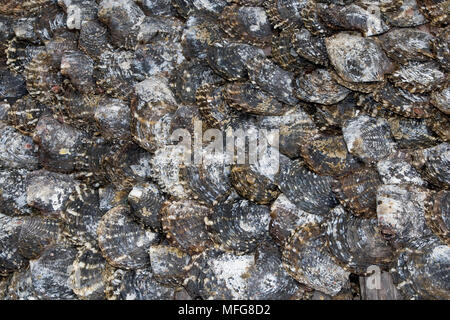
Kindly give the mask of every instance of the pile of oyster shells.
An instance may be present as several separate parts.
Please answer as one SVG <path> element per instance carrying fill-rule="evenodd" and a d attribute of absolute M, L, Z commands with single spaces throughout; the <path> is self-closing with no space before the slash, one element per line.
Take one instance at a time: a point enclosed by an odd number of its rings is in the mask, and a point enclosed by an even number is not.
<path fill-rule="evenodd" d="M 0 299 L 365 299 L 360 287 L 375 266 L 391 277 L 401 299 L 450 299 L 450 157 L 449 132 L 450 96 L 448 72 L 450 68 L 449 0 L 30 0 L 0 0 Z M 261 156 L 255 163 L 227 163 L 222 154 L 201 153 L 203 163 L 183 163 L 171 133 L 181 127 L 194 135 L 197 122 L 201 128 L 250 132 L 279 132 L 279 144 L 266 149 L 272 157 Z M 279 170 L 273 171 L 268 159 L 278 159 Z M 258 134 L 257 141 L 270 138 Z"/>

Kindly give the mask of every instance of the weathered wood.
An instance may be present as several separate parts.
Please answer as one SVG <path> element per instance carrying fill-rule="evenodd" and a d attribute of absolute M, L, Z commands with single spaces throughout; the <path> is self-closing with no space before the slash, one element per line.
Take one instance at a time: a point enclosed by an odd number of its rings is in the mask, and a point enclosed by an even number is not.
<path fill-rule="evenodd" d="M 382 271 L 383 272 L 376 272 L 370 276 L 364 277 L 360 277 L 361 300 L 401 300 L 403 299 L 401 295 L 397 289 L 394 284 L 390 273 Z"/>

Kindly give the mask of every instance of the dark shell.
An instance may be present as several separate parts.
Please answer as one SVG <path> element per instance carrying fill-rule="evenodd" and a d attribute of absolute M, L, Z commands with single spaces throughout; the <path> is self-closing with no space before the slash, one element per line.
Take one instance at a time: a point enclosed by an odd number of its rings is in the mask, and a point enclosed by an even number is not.
<path fill-rule="evenodd" d="M 265 241 L 257 248 L 255 264 L 252 268 L 248 282 L 248 298 L 252 300 L 283 300 L 292 299 L 300 289 L 300 285 L 290 276 L 282 266 L 281 255 L 278 247 L 271 242 Z"/>
<path fill-rule="evenodd" d="M 176 13 L 175 7 L 172 5 L 171 0 L 137 0 L 136 2 L 147 15 L 151 14 L 159 16 L 174 16 Z"/>
<path fill-rule="evenodd" d="M 403 0 L 398 2 L 402 4 L 399 9 L 389 12 L 385 13 L 386 17 L 391 25 L 399 27 L 412 27 L 422 25 L 428 22 L 424 15 L 420 12 L 418 3 L 420 3 L 420 0 Z"/>
<path fill-rule="evenodd" d="M 300 26 L 303 24 L 302 19 L 301 12 L 306 5 L 307 1 L 305 0 L 268 0 L 263 3 L 266 10 L 267 15 L 274 29 L 279 29 L 284 30 Z"/>
<path fill-rule="evenodd" d="M 272 35 L 271 25 L 270 24 L 265 11 L 263 7 L 247 7 L 243 6 L 241 7 L 233 5 L 224 8 L 221 13 L 219 20 L 223 29 L 231 38 L 259 46 L 264 46 L 270 43 Z"/>
<path fill-rule="evenodd" d="M 129 99 L 132 92 L 134 83 L 139 80 L 143 80 L 143 77 L 140 62 L 136 60 L 135 53 L 131 51 L 114 51 L 108 50 L 103 52 L 100 56 L 98 64 L 96 64 L 94 74 L 97 80 L 97 85 L 114 98 L 125 100 Z"/>
<path fill-rule="evenodd" d="M 203 1 L 187 0 L 172 0 L 172 4 L 176 9 L 179 14 L 183 17 L 187 17 L 200 12 L 205 12 L 210 15 L 215 17 L 216 15 L 220 14 L 226 5 L 228 1 L 224 0 L 207 0 Z"/>
<path fill-rule="evenodd" d="M 147 227 L 157 230 L 161 229 L 160 215 L 160 211 L 164 202 L 166 201 L 166 197 L 153 183 L 137 183 L 133 188 L 128 195 L 128 202 L 132 208 L 132 214 L 140 220 Z"/>
<path fill-rule="evenodd" d="M 442 143 L 438 145 L 430 148 L 418 150 L 414 156 L 415 163 L 417 168 L 421 170 L 425 179 L 426 179 L 434 185 L 448 189 L 450 185 L 450 143 Z"/>
<path fill-rule="evenodd" d="M 11 71 L 5 68 L 0 68 L 0 80 L 1 84 L 0 89 L 0 100 L 6 100 L 11 103 L 13 103 L 20 98 L 26 94 L 26 88 L 24 79 L 21 75 L 12 73 Z"/>
<path fill-rule="evenodd" d="M 150 153 L 136 145 L 135 143 L 129 142 L 117 149 L 113 154 L 103 157 L 102 162 L 102 167 L 106 175 L 106 179 L 119 188 L 126 188 L 130 189 L 134 183 L 147 180 L 151 174 L 151 169 L 150 165 L 151 157 Z"/>
<path fill-rule="evenodd" d="M 331 4 L 330 5 L 318 4 L 316 7 L 319 18 L 329 27 L 335 29 L 356 30 L 361 32 L 366 37 L 367 37 L 383 33 L 389 30 L 389 26 L 383 21 L 381 14 L 372 8 L 365 9 L 360 6 L 353 4 L 344 6 Z"/>
<path fill-rule="evenodd" d="M 437 91 L 432 92 L 430 102 L 442 112 L 446 114 L 446 115 L 450 115 L 450 85 L 445 85 L 444 88 L 436 90 Z"/>
<path fill-rule="evenodd" d="M 253 254 L 239 255 L 214 249 L 210 249 L 205 251 L 200 255 L 195 258 L 188 271 L 189 276 L 186 280 L 185 285 L 192 296 L 199 296 L 204 299 L 225 300 L 248 299 L 248 284 L 251 271 L 255 264 L 255 257 Z"/>
<path fill-rule="evenodd" d="M 445 243 L 449 246 L 450 240 L 450 192 L 446 190 L 442 190 L 435 194 L 432 198 L 430 205 L 427 209 L 426 214 L 426 221 L 428 226 L 433 232 L 436 235 Z"/>
<path fill-rule="evenodd" d="M 50 4 L 55 1 L 51 0 L 24 0 L 26 1 L 18 0 L 2 0 L 0 3 L 0 14 L 13 15 L 18 16 L 25 15 L 29 15 L 37 11 L 50 5 Z"/>
<path fill-rule="evenodd" d="M 185 61 L 185 57 L 183 56 L 181 44 L 175 41 L 170 43 L 166 43 L 160 40 L 160 42 L 141 45 L 136 49 L 136 58 L 142 62 L 143 71 L 147 77 L 148 76 L 163 74 L 168 74 L 178 67 L 181 63 Z"/>
<path fill-rule="evenodd" d="M 180 178 L 187 192 L 189 192 L 193 199 L 202 201 L 208 204 L 214 204 L 223 200 L 231 191 L 231 185 L 229 175 L 230 169 L 226 162 L 224 155 L 220 154 L 216 155 L 207 153 L 205 149 L 205 153 L 202 155 L 201 164 L 195 164 L 195 154 L 194 156 L 194 164 L 188 164 L 180 166 Z"/>
<path fill-rule="evenodd" d="M 31 170 L 37 168 L 39 160 L 38 159 L 35 145 L 30 137 L 21 134 L 13 128 L 0 121 L 0 166 L 8 168 L 23 168 Z"/>
<path fill-rule="evenodd" d="M 70 282 L 69 280 L 72 268 L 72 265 L 76 257 L 77 252 L 75 248 L 64 245 L 55 245 L 46 249 L 39 259 L 30 261 L 30 266 L 32 282 L 33 287 L 36 294 L 40 299 L 53 300 L 51 299 L 66 300 L 76 299 L 76 296 L 70 286 Z"/>
<path fill-rule="evenodd" d="M 280 157 L 280 166 L 278 174 L 275 178 L 275 182 L 279 187 L 282 193 L 300 209 L 315 214 L 326 215 L 330 209 L 336 205 L 337 201 L 332 192 L 331 187 L 332 178 L 328 176 L 320 176 L 309 170 L 301 161 L 295 160 L 293 161 L 285 157 Z"/>
<path fill-rule="evenodd" d="M 427 19 L 431 21 L 431 24 L 435 25 L 444 24 L 448 24 L 449 20 L 449 4 L 447 0 L 422 0 L 421 2 L 422 6 L 420 8 L 421 12 L 427 17 Z"/>
<path fill-rule="evenodd" d="M 305 27 L 309 32 L 315 36 L 320 36 L 329 35 L 330 31 L 321 20 L 318 14 L 317 6 L 320 4 L 314 0 L 307 0 L 306 5 L 302 9 L 300 13 L 302 17 L 302 21 Z"/>
<path fill-rule="evenodd" d="M 342 32 L 325 39 L 328 56 L 338 75 L 346 81 L 353 82 L 364 82 L 383 81 L 385 73 L 389 72 L 393 68 L 392 64 L 380 46 L 373 39 L 361 37 L 357 34 Z"/>
<path fill-rule="evenodd" d="M 126 271 L 121 281 L 117 291 L 117 296 L 113 297 L 113 299 L 126 300 L 171 300 L 175 298 L 178 291 L 178 289 L 162 285 L 157 281 L 149 268 L 140 269 L 131 271 Z"/>
<path fill-rule="evenodd" d="M 177 98 L 184 103 L 195 103 L 195 97 L 197 89 L 204 84 L 216 84 L 222 82 L 222 78 L 218 77 L 214 72 L 206 63 L 198 60 L 193 60 L 184 63 L 179 67 L 172 80 L 174 92 Z"/>
<path fill-rule="evenodd" d="M 184 56 L 189 59 L 204 59 L 210 54 L 213 62 L 214 58 L 215 44 L 220 42 L 224 39 L 225 35 L 216 20 L 216 19 L 208 15 L 202 14 L 194 14 L 187 19 L 182 36 L 182 44 Z"/>
<path fill-rule="evenodd" d="M 339 76 L 336 72 L 332 71 L 330 71 L 330 73 L 334 81 L 338 83 L 340 85 L 353 91 L 357 91 L 363 93 L 371 93 L 384 85 L 384 82 L 379 81 L 378 83 L 377 81 L 371 82 L 350 82 L 345 80 Z"/>
<path fill-rule="evenodd" d="M 198 106 L 199 112 L 202 118 L 207 124 L 209 126 L 213 128 L 222 128 L 228 124 L 230 119 L 238 117 L 238 112 L 227 104 L 224 96 L 225 86 L 216 86 L 208 84 L 204 84 L 197 89 L 196 96 L 196 102 Z"/>
<path fill-rule="evenodd" d="M 97 229 L 98 239 L 98 243 L 101 249 L 103 255 L 110 265 L 124 269 L 135 269 L 144 267 L 149 264 L 148 250 L 152 244 L 159 242 L 159 236 L 155 233 L 149 232 L 144 229 L 131 218 L 131 214 L 129 208 L 125 206 L 118 206 L 108 211 L 101 219 Z"/>
<path fill-rule="evenodd" d="M 254 251 L 258 245 L 268 234 L 270 215 L 269 209 L 267 206 L 255 204 L 247 200 L 231 199 L 226 202 L 215 206 L 205 222 L 213 240 L 223 249 L 239 253 L 246 253 Z"/>
<path fill-rule="evenodd" d="M 271 237 L 278 245 L 283 246 L 294 230 L 298 227 L 311 223 L 315 223 L 319 224 L 325 220 L 321 215 L 312 214 L 297 208 L 287 197 L 280 193 L 280 195 L 271 206 L 271 213 L 270 211 L 271 218 L 269 230 Z"/>
<path fill-rule="evenodd" d="M 53 66 L 52 56 L 46 52 L 41 52 L 36 55 L 25 67 L 24 75 L 26 80 L 26 84 L 29 94 L 43 104 L 52 105 L 56 104 L 56 94 L 60 92 L 62 88 L 62 77 L 57 67 Z"/>
<path fill-rule="evenodd" d="M 312 62 L 320 65 L 327 66 L 329 62 L 326 48 L 324 39 L 313 35 L 305 28 L 297 29 L 292 33 L 291 38 L 292 47 L 299 56 Z"/>
<path fill-rule="evenodd" d="M 62 219 L 64 223 L 64 232 L 72 241 L 79 245 L 83 245 L 96 244 L 97 238 L 97 228 L 104 212 L 101 211 L 99 207 L 99 197 L 98 190 L 89 187 L 85 185 L 80 185 L 70 197 L 62 214 Z"/>
<path fill-rule="evenodd" d="M 27 215 L 31 213 L 31 208 L 27 204 L 27 195 L 26 191 L 27 183 L 27 176 L 29 171 L 22 169 L 12 169 L 6 170 L 0 169 L 0 209 L 1 213 L 9 215 Z"/>
<path fill-rule="evenodd" d="M 177 104 L 174 95 L 170 89 L 166 78 L 159 76 L 153 76 L 139 83 L 135 87 L 136 98 L 131 102 L 131 113 L 132 117 L 131 126 L 131 131 L 134 138 L 141 147 L 153 153 L 159 147 L 166 145 L 169 139 L 169 131 L 172 119 L 172 115 L 177 109 Z"/>
<path fill-rule="evenodd" d="M 117 188 L 113 184 L 109 184 L 104 187 L 100 187 L 98 190 L 99 194 L 99 209 L 104 212 L 108 211 L 113 208 L 120 205 L 127 203 L 128 199 L 129 190 Z"/>
<path fill-rule="evenodd" d="M 312 116 L 317 127 L 324 129 L 333 129 L 339 128 L 338 131 L 340 131 L 346 121 L 357 116 L 360 111 L 357 104 L 356 94 L 350 93 L 345 99 L 335 104 L 327 106 L 328 105 L 317 105 L 313 112 Z M 307 108 L 308 112 L 311 108 Z"/>
<path fill-rule="evenodd" d="M 419 247 L 412 250 L 407 249 L 400 253 L 396 268 L 392 269 L 394 281 L 405 298 L 410 299 L 423 299 L 446 300 L 450 298 L 450 284 L 449 273 L 450 267 L 449 263 L 450 259 L 450 247 L 442 244 L 441 242 L 432 238 L 427 241 L 422 241 L 414 246 Z"/>
<path fill-rule="evenodd" d="M 152 175 L 153 178 L 157 183 L 161 190 L 177 198 L 184 199 L 188 198 L 188 192 L 185 188 L 183 182 L 180 178 L 180 169 L 184 162 L 184 154 L 175 146 L 167 146 L 157 149 L 151 161 Z"/>
<path fill-rule="evenodd" d="M 426 186 L 426 182 L 422 179 L 418 171 L 410 164 L 411 160 L 409 155 L 402 152 L 397 152 L 382 160 L 377 163 L 377 169 L 383 183 L 384 184 L 411 184 L 421 186 Z"/>
<path fill-rule="evenodd" d="M 430 197 L 430 191 L 421 187 L 410 185 L 382 185 L 378 187 L 376 196 L 377 206 L 377 214 L 379 227 L 384 236 L 395 244 L 402 246 L 413 240 L 423 238 L 431 234 L 431 232 L 425 222 L 425 209 Z"/>
<path fill-rule="evenodd" d="M 432 114 L 433 108 L 430 104 L 430 99 L 428 95 L 415 94 L 401 88 L 395 88 L 391 83 L 387 83 L 378 89 L 373 96 L 375 100 L 383 105 L 387 109 L 406 117 L 417 118 L 429 118 Z"/>
<path fill-rule="evenodd" d="M 374 216 L 376 213 L 376 197 L 377 187 L 382 183 L 376 171 L 370 168 L 362 168 L 343 177 L 338 178 L 336 183 L 333 184 L 333 190 L 336 194 L 342 204 L 350 210 L 354 214 L 359 216 L 368 217 Z"/>
<path fill-rule="evenodd" d="M 37 209 L 46 216 L 58 216 L 65 206 L 66 202 L 69 198 L 69 197 L 79 185 L 71 176 L 42 170 L 38 170 L 29 173 L 27 177 L 27 187 L 26 191 L 27 195 L 27 202 L 29 206 Z"/>
<path fill-rule="evenodd" d="M 29 259 L 35 259 L 39 258 L 46 248 L 54 244 L 62 239 L 62 227 L 59 220 L 45 218 L 38 216 L 28 217 L 23 220 L 18 241 L 18 249 L 21 255 Z"/>
<path fill-rule="evenodd" d="M 431 42 L 434 38 L 433 35 L 428 32 L 419 29 L 405 28 L 397 28 L 399 29 L 394 29 L 385 34 L 380 36 L 381 45 L 389 57 L 394 60 L 401 63 L 407 62 L 408 60 L 423 61 L 428 61 L 433 58 Z"/>
<path fill-rule="evenodd" d="M 38 298 L 35 293 L 32 285 L 32 281 L 30 268 L 28 268 L 19 272 L 15 272 L 12 276 L 8 285 L 8 289 L 4 291 L 7 295 L 5 300 L 37 300 Z"/>
<path fill-rule="evenodd" d="M 167 202 L 163 207 L 161 211 L 161 218 L 163 229 L 166 234 L 167 239 L 174 245 L 186 252 L 192 254 L 199 253 L 203 251 L 211 245 L 204 221 L 206 217 L 210 214 L 211 209 L 208 207 L 192 200 L 183 200 L 181 201 L 177 201 Z"/>
<path fill-rule="evenodd" d="M 8 122 L 23 134 L 31 135 L 34 130 L 37 123 L 40 117 L 47 109 L 47 107 L 40 103 L 36 101 L 29 95 L 17 100 L 11 107 L 8 111 Z"/>
<path fill-rule="evenodd" d="M 327 234 L 327 244 L 331 254 L 336 258 L 338 263 L 351 272 L 361 274 L 365 274 L 370 266 L 376 265 L 382 268 L 388 267 L 394 259 L 394 253 L 388 243 L 382 236 L 378 228 L 376 218 L 366 219 L 358 218 L 345 211 L 340 205 L 331 211 L 331 219 L 328 223 Z"/>
<path fill-rule="evenodd" d="M 440 139 L 447 142 L 450 141 L 450 120 L 448 116 L 441 112 L 435 112 L 433 116 L 427 119 L 427 124 Z"/>
<path fill-rule="evenodd" d="M 123 47 L 129 49 L 133 48 L 136 44 L 137 30 L 145 15 L 144 13 L 134 1 L 128 0 L 124 1 L 103 1 L 99 4 L 98 11 L 98 19 L 107 26 L 110 32 L 112 43 L 118 47 Z"/>
<path fill-rule="evenodd" d="M 313 71 L 313 72 L 301 74 L 296 80 L 297 87 L 295 91 L 297 97 L 301 100 L 312 103 L 316 103 L 328 105 L 335 104 L 343 100 L 351 92 L 346 88 L 341 86 L 335 82 L 327 70 L 319 68 Z"/>
<path fill-rule="evenodd" d="M 299 282 L 329 295 L 336 295 L 348 282 L 349 273 L 335 263 L 331 255 L 327 250 L 325 233 L 326 229 L 325 225 L 306 224 L 296 229 L 283 248 L 283 257 L 282 255 L 283 266 L 291 276 Z"/>
<path fill-rule="evenodd" d="M 210 45 L 207 49 L 207 60 L 212 69 L 225 78 L 230 81 L 244 79 L 247 75 L 247 62 L 257 56 L 264 56 L 264 52 L 260 49 L 251 45 L 231 42 L 221 41 Z"/>
<path fill-rule="evenodd" d="M 81 169 L 86 166 L 86 155 L 91 144 L 87 134 L 68 125 L 61 123 L 49 116 L 46 115 L 41 117 L 37 125 L 33 134 L 33 139 L 39 146 L 39 161 L 44 167 L 50 170 L 62 172 L 70 172 L 76 169 Z"/>
<path fill-rule="evenodd" d="M 106 261 L 101 254 L 101 253 L 96 250 L 88 249 L 80 249 L 73 263 L 72 272 L 69 280 L 71 284 L 70 285 L 73 291 L 80 299 L 89 300 L 97 300 L 105 298 L 106 276 Z"/>
<path fill-rule="evenodd" d="M 349 152 L 357 156 L 367 163 L 375 162 L 382 159 L 392 153 L 396 148 L 395 143 L 391 137 L 391 134 L 388 123 L 384 120 L 380 118 L 374 118 L 364 115 L 363 115 L 348 121 L 342 129 L 344 138 Z"/>
<path fill-rule="evenodd" d="M 259 204 L 268 204 L 278 197 L 280 192 L 275 184 L 267 177 L 263 175 L 250 166 L 241 165 L 243 166 L 233 166 L 230 177 L 234 189 L 243 197 Z"/>
<path fill-rule="evenodd" d="M 326 136 L 319 136 L 306 142 L 306 143 L 301 146 L 301 153 L 303 158 L 310 169 L 318 174 L 335 176 L 344 175 L 357 169 L 362 165 L 355 157 L 348 153 L 346 144 L 342 136 Z"/>
<path fill-rule="evenodd" d="M 263 115 L 282 115 L 287 111 L 289 107 L 283 104 L 268 94 L 249 83 L 241 83 L 236 82 L 225 85 L 224 95 L 225 99 L 229 106 L 237 110 L 252 114 Z"/>
<path fill-rule="evenodd" d="M 4 215 L 0 213 L 0 275 L 5 276 L 9 273 L 22 269 L 27 266 L 28 262 L 18 251 L 18 244 L 20 233 L 21 227 L 23 224 L 23 220 L 20 218 L 11 217 Z"/>
<path fill-rule="evenodd" d="M 440 70 L 438 63 L 433 61 L 427 62 L 419 62 L 411 61 L 404 65 L 403 65 L 389 76 L 390 81 L 392 81 L 395 86 L 405 89 L 413 93 L 421 93 L 431 91 L 440 86 L 447 78 L 445 73 Z"/>
<path fill-rule="evenodd" d="M 399 148 L 414 150 L 414 149 L 430 147 L 436 144 L 438 140 L 432 129 L 428 124 L 425 119 L 419 119 L 407 118 L 399 116 L 392 116 L 387 119 L 389 124 L 392 135 L 396 142 Z"/>
<path fill-rule="evenodd" d="M 450 31 L 450 27 L 447 27 L 438 33 L 435 39 L 432 43 L 433 48 L 436 55 L 436 57 L 440 64 L 441 64 L 442 68 L 449 72 L 450 68 L 450 58 L 449 47 Z"/>
<path fill-rule="evenodd" d="M 66 4 L 64 1 L 60 1 L 59 5 L 63 8 L 67 15 L 67 28 L 70 29 L 80 30 L 82 25 L 85 23 L 96 19 L 98 11 L 98 6 L 95 0 L 79 0 L 77 1 L 68 1 Z"/>
<path fill-rule="evenodd" d="M 96 21 L 89 21 L 82 24 L 81 27 L 78 45 L 81 50 L 92 58 L 98 60 L 101 54 L 108 49 L 108 32 L 106 27 Z"/>
<path fill-rule="evenodd" d="M 149 251 L 151 267 L 154 278 L 160 283 L 173 286 L 180 286 L 186 276 L 186 269 L 192 259 L 189 255 L 177 248 L 167 245 L 161 244 L 159 245 L 151 246 Z"/>
<path fill-rule="evenodd" d="M 99 102 L 95 109 L 94 118 L 102 135 L 105 137 L 113 139 L 130 139 L 130 125 L 131 117 L 129 105 L 120 100 L 107 97 L 103 97 Z"/>
<path fill-rule="evenodd" d="M 56 36 L 61 33 L 65 32 L 67 25 L 67 16 L 63 10 L 54 2 L 50 5 L 41 9 L 37 15 L 36 22 L 34 26 L 34 30 L 41 41 L 44 42 Z"/>
<path fill-rule="evenodd" d="M 95 87 L 95 83 L 93 77 L 94 65 L 94 61 L 88 56 L 79 51 L 75 51 L 64 54 L 61 59 L 61 74 L 68 77 L 73 85 L 79 92 L 84 93 L 89 93 L 94 91 Z"/>
<path fill-rule="evenodd" d="M 282 68 L 295 73 L 300 73 L 300 72 L 314 69 L 313 65 L 310 63 L 309 58 L 305 58 L 301 51 L 299 54 L 298 47 L 292 38 L 293 37 L 292 30 L 288 29 L 284 29 L 277 37 L 272 37 L 272 41 L 271 52 L 272 60 L 282 67 Z M 312 52 L 315 48 L 311 48 Z"/>
<path fill-rule="evenodd" d="M 295 105 L 298 101 L 294 94 L 294 81 L 292 73 L 281 68 L 270 60 L 269 59 L 258 56 L 248 62 L 248 74 L 251 82 L 256 85 L 262 90 L 267 92 L 280 101 L 290 105 Z"/>

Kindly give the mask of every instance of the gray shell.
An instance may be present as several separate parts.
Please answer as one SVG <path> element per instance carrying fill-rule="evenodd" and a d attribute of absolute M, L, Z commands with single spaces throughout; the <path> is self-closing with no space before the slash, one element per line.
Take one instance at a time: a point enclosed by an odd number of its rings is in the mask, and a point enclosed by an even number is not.
<path fill-rule="evenodd" d="M 423 241 L 414 243 L 413 249 L 407 249 L 400 253 L 395 269 L 393 269 L 393 275 L 394 281 L 406 299 L 440 299 L 447 300 L 450 296 L 449 266 L 450 256 L 450 247 L 433 238 Z"/>
<path fill-rule="evenodd" d="M 130 209 L 125 206 L 117 206 L 106 213 L 101 219 L 97 229 L 98 237 L 98 241 L 102 254 L 109 263 L 114 266 L 125 269 L 135 269 L 145 267 L 150 263 L 148 253 L 147 252 L 151 245 L 158 242 L 159 238 L 157 234 L 147 231 L 134 221 L 131 217 Z"/>
<path fill-rule="evenodd" d="M 160 211 L 163 205 L 166 200 L 166 196 L 157 188 L 157 186 L 151 183 L 139 183 L 134 185 L 128 196 L 128 202 L 132 209 L 132 214 L 141 221 L 144 225 L 153 229 L 153 230 L 157 230 L 161 229 L 160 215 Z"/>
<path fill-rule="evenodd" d="M 40 258 L 30 262 L 32 285 L 39 299 L 46 299 L 50 300 L 54 299 L 65 300 L 77 299 L 71 288 L 70 281 L 70 276 L 74 259 L 75 261 L 77 250 L 72 247 L 64 245 L 56 245 L 46 249 Z"/>
<path fill-rule="evenodd" d="M 1 230 L 0 235 L 0 275 L 4 276 L 12 272 L 22 269 L 27 266 L 28 262 L 18 251 L 18 244 L 21 226 L 23 224 L 23 220 L 20 218 L 11 217 L 4 215 L 0 213 L 0 226 Z"/>
<path fill-rule="evenodd" d="M 80 299 L 89 300 L 97 300 L 105 298 L 106 276 L 106 261 L 98 250 L 86 249 L 79 250 L 73 264 L 73 268 L 70 277 L 71 287 L 73 291 Z"/>
<path fill-rule="evenodd" d="M 425 210 L 430 197 L 430 191 L 421 187 L 410 185 L 382 185 L 378 187 L 376 199 L 377 203 L 377 211 L 378 223 L 383 234 L 396 245 L 403 246 L 413 240 L 423 238 L 432 233 L 427 226 L 425 220 Z"/>
<path fill-rule="evenodd" d="M 253 252 L 261 240 L 267 237 L 268 233 L 270 217 L 270 212 L 267 206 L 255 204 L 247 200 L 234 199 L 230 198 L 227 202 L 218 205 L 214 207 L 205 222 L 213 240 L 217 244 L 225 250 L 229 250 L 238 253 L 244 253 Z"/>
<path fill-rule="evenodd" d="M 343 267 L 351 271 L 359 274 L 368 272 L 369 267 L 375 265 L 385 268 L 390 265 L 394 258 L 394 253 L 388 243 L 382 236 L 381 232 L 379 231 L 376 218 L 365 219 L 354 217 L 339 206 L 330 211 L 331 219 L 328 223 L 327 234 L 328 247 L 331 253 Z"/>
<path fill-rule="evenodd" d="M 335 263 L 332 257 L 326 248 L 325 227 L 319 225 L 307 224 L 297 228 L 285 245 L 283 249 L 283 254 L 282 259 L 284 267 L 290 275 L 299 282 L 327 294 L 332 295 L 338 294 L 348 281 L 349 273 Z"/>
<path fill-rule="evenodd" d="M 355 34 L 342 32 L 325 39 L 328 55 L 331 63 L 335 68 L 340 77 L 349 82 L 365 82 L 382 81 L 384 78 L 384 74 L 392 68 L 392 64 L 389 60 L 384 52 L 374 40 L 369 38 L 364 38 Z"/>
<path fill-rule="evenodd" d="M 293 161 L 285 157 L 280 157 L 280 169 L 275 179 L 275 183 L 278 185 L 282 193 L 300 209 L 315 214 L 326 215 L 330 209 L 336 205 L 337 201 L 331 189 L 332 178 L 328 176 L 319 176 L 305 167 L 302 162 L 297 160 Z"/>
<path fill-rule="evenodd" d="M 2 214 L 13 215 L 26 215 L 30 214 L 32 210 L 27 204 L 27 198 L 26 189 L 27 185 L 26 180 L 29 171 L 22 169 L 10 169 L 8 170 L 0 169 L 0 206 Z"/>

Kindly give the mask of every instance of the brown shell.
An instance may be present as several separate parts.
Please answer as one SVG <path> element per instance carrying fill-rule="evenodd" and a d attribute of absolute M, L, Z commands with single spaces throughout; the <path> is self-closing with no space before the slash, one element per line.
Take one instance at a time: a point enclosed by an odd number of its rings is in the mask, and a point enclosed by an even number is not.
<path fill-rule="evenodd" d="M 291 276 L 299 282 L 307 285 L 326 294 L 335 295 L 347 284 L 349 273 L 335 263 L 332 257 L 326 247 L 326 238 L 324 233 L 326 229 L 326 225 L 307 224 L 297 228 L 283 248 L 283 257 L 282 255 L 283 266 Z"/>
<path fill-rule="evenodd" d="M 433 196 L 425 215 L 427 224 L 432 231 L 444 242 L 448 245 L 450 245 L 450 192 L 446 190 L 441 190 Z"/>
<path fill-rule="evenodd" d="M 98 241 L 102 254 L 109 263 L 116 267 L 124 269 L 135 269 L 145 267 L 150 263 L 148 254 L 148 250 L 152 244 L 159 242 L 159 238 L 157 234 L 145 230 L 142 226 L 138 224 L 131 218 L 130 209 L 126 206 L 117 206 L 106 213 L 102 218 L 98 226 L 97 232 L 98 236 Z"/>
<path fill-rule="evenodd" d="M 303 158 L 310 169 L 321 175 L 328 175 L 335 176 L 344 175 L 357 169 L 361 166 L 361 163 L 347 151 L 347 147 L 342 136 L 319 136 L 308 141 L 302 145 L 301 152 Z"/>
<path fill-rule="evenodd" d="M 224 97 L 229 106 L 237 110 L 252 114 L 263 115 L 281 115 L 287 111 L 289 107 L 283 104 L 270 95 L 260 90 L 250 83 L 243 83 L 236 82 L 225 85 Z"/>
<path fill-rule="evenodd" d="M 381 183 L 378 173 L 374 170 L 370 168 L 363 168 L 343 177 L 337 178 L 337 182 L 333 185 L 333 189 L 341 203 L 356 215 L 366 217 L 373 217 L 376 213 L 376 194 L 377 188 Z"/>
<path fill-rule="evenodd" d="M 270 43 L 272 35 L 271 27 L 267 18 L 266 13 L 262 7 L 241 7 L 234 5 L 228 6 L 223 9 L 219 18 L 223 29 L 230 37 L 234 37 L 245 42 L 259 46 L 264 46 Z"/>
<path fill-rule="evenodd" d="M 278 197 L 279 193 L 278 187 L 268 178 L 260 174 L 249 166 L 241 165 L 243 166 L 237 165 L 232 168 L 230 177 L 232 185 L 241 196 L 259 204 L 268 204 Z"/>
<path fill-rule="evenodd" d="M 192 200 L 184 200 L 180 201 L 170 201 L 165 204 L 161 210 L 161 218 L 163 230 L 166 234 L 167 239 L 174 245 L 191 254 L 200 253 L 211 245 L 204 221 L 210 212 L 210 208 Z"/>

